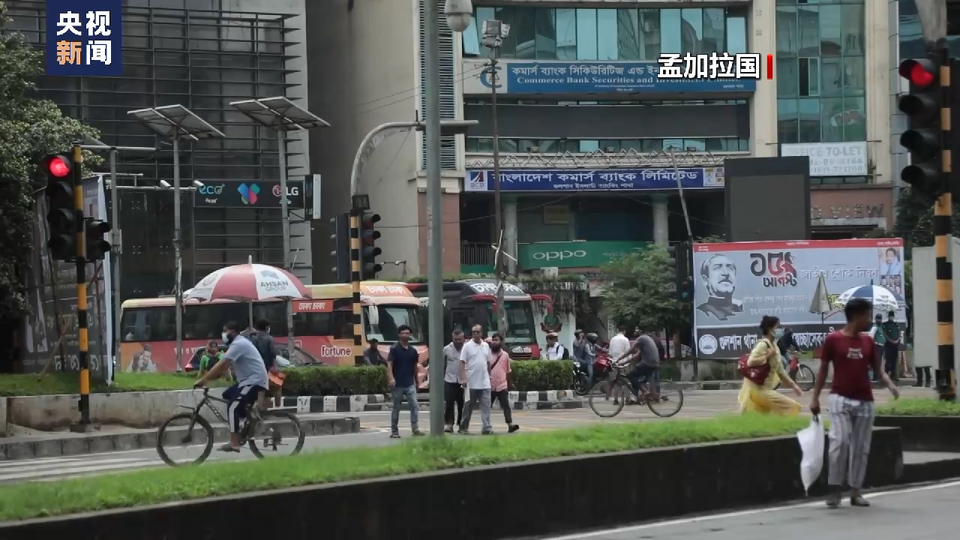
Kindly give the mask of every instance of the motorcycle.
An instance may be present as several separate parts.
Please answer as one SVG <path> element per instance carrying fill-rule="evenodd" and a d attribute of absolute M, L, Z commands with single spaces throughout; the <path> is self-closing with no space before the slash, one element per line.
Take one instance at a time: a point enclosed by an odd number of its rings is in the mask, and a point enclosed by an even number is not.
<path fill-rule="evenodd" d="M 574 362 L 574 382 L 573 389 L 578 396 L 584 396 L 588 394 L 593 384 L 586 370 L 582 367 L 580 362 Z M 594 361 L 594 380 L 597 380 L 605 376 L 611 370 L 611 362 L 607 351 L 601 348 L 598 353 Z"/>

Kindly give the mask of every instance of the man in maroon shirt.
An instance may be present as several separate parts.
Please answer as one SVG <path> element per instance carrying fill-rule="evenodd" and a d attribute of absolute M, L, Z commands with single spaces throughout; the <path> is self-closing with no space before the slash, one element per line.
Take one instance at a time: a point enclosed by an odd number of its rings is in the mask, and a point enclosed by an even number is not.
<path fill-rule="evenodd" d="M 865 475 L 870 447 L 875 409 L 869 371 L 872 367 L 896 399 L 900 394 L 882 368 L 874 340 L 866 333 L 871 327 L 872 302 L 856 297 L 845 305 L 846 327 L 827 336 L 822 347 L 820 369 L 817 377 L 810 408 L 814 415 L 820 415 L 819 397 L 826 381 L 831 363 L 833 367 L 833 379 L 828 404 L 831 419 L 828 479 L 830 493 L 826 502 L 831 509 L 840 505 L 843 482 L 847 479 L 850 487 L 850 502 L 852 506 L 866 507 L 870 505 L 860 493 Z"/>

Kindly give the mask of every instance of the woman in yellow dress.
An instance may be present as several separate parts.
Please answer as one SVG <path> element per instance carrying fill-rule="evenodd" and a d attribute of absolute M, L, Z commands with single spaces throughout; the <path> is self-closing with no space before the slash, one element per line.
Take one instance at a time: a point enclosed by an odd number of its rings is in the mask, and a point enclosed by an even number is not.
<path fill-rule="evenodd" d="M 801 404 L 774 390 L 779 381 L 790 387 L 798 397 L 803 395 L 803 391 L 789 376 L 784 369 L 779 349 L 775 343 L 782 331 L 779 318 L 772 316 L 763 316 L 760 326 L 762 337 L 751 351 L 747 365 L 755 367 L 767 363 L 770 367 L 768 376 L 761 387 L 745 377 L 738 398 L 741 412 L 754 412 L 793 415 L 800 414 Z"/>

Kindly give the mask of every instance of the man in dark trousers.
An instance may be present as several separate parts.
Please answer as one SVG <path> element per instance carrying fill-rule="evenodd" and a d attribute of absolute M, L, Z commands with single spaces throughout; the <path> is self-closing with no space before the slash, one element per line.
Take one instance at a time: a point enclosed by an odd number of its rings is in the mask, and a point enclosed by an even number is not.
<path fill-rule="evenodd" d="M 866 333 L 871 327 L 872 302 L 862 298 L 854 298 L 847 303 L 844 309 L 847 322 L 845 328 L 827 335 L 821 350 L 821 362 L 809 410 L 816 416 L 821 412 L 819 399 L 832 363 L 833 377 L 828 403 L 831 422 L 829 451 L 828 482 L 830 491 L 826 503 L 834 509 L 840 505 L 844 481 L 850 486 L 850 505 L 865 508 L 870 505 L 860 493 L 866 472 L 871 441 L 875 406 L 869 374 L 871 363 L 878 372 L 881 367 L 874 350 L 876 342 Z M 896 400 L 899 396 L 899 392 L 887 374 L 881 372 L 881 380 Z"/>
<path fill-rule="evenodd" d="M 884 354 L 885 364 L 884 369 L 891 379 L 896 380 L 898 379 L 896 372 L 897 362 L 899 356 L 900 334 L 900 330 L 899 325 L 894 321 L 895 313 L 890 310 L 887 321 L 883 323 L 882 328 L 884 339 Z"/>
<path fill-rule="evenodd" d="M 444 412 L 445 433 L 452 433 L 454 424 L 454 405 L 456 405 L 456 426 L 461 424 L 464 401 L 464 390 L 460 380 L 460 356 L 465 340 L 464 331 L 457 329 L 453 331 L 451 343 L 445 346 L 443 353 L 445 361 L 444 384 L 445 414 Z"/>
<path fill-rule="evenodd" d="M 278 368 L 276 364 L 277 350 L 275 341 L 270 332 L 270 322 L 265 319 L 261 319 L 255 322 L 255 332 L 250 335 L 250 339 L 256 348 L 260 353 L 266 369 L 270 374 L 278 374 Z M 282 406 L 282 386 L 270 382 L 268 391 L 263 393 L 259 401 L 259 405 L 261 409 L 269 408 L 269 404 L 270 398 L 273 398 L 276 407 Z"/>

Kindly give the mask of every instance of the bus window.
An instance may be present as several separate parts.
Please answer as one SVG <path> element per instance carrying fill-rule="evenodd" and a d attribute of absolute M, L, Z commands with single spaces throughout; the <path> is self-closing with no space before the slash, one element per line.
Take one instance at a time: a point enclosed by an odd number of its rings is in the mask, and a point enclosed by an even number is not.
<path fill-rule="evenodd" d="M 125 309 L 122 316 L 123 342 L 158 341 L 175 340 L 175 311 L 173 307 L 148 307 L 144 308 L 137 308 Z"/>
<path fill-rule="evenodd" d="M 455 309 L 451 311 L 452 330 L 460 330 L 469 336 L 474 322 L 470 315 L 473 310 L 461 309 Z"/>
<path fill-rule="evenodd" d="M 507 327 L 507 332 L 505 336 L 505 343 L 536 343 L 535 327 L 532 306 L 532 302 L 505 302 L 505 307 Z M 498 318 L 492 307 L 492 304 L 486 304 L 491 323 L 488 335 L 497 332 L 497 324 Z"/>
<path fill-rule="evenodd" d="M 271 335 L 275 337 L 287 337 L 286 302 L 264 302 L 254 304 L 253 311 L 254 323 L 261 319 L 266 319 L 270 324 Z M 246 313 L 246 304 L 243 305 Z"/>
<path fill-rule="evenodd" d="M 335 339 L 353 339 L 352 316 L 352 301 L 347 299 L 334 300 L 332 312 L 318 313 L 304 312 L 294 313 L 294 332 L 296 336 L 331 336 Z M 272 333 L 277 334 L 276 330 L 271 326 Z"/>
<path fill-rule="evenodd" d="M 364 320 L 364 327 L 367 339 L 375 338 L 382 343 L 394 343 L 398 341 L 398 328 L 403 325 L 409 326 L 411 330 L 410 343 L 418 343 L 423 341 L 419 305 L 379 305 L 377 306 L 368 306 L 363 309 L 368 313 Z M 370 317 L 370 311 L 375 309 L 378 311 L 374 317 Z M 375 323 L 370 323 L 372 318 Z"/>
<path fill-rule="evenodd" d="M 219 303 L 213 304 L 189 305 L 185 311 L 183 319 L 183 335 L 185 340 L 220 340 L 223 327 L 227 322 L 235 321 L 243 325 L 249 317 L 246 304 L 232 303 Z"/>

